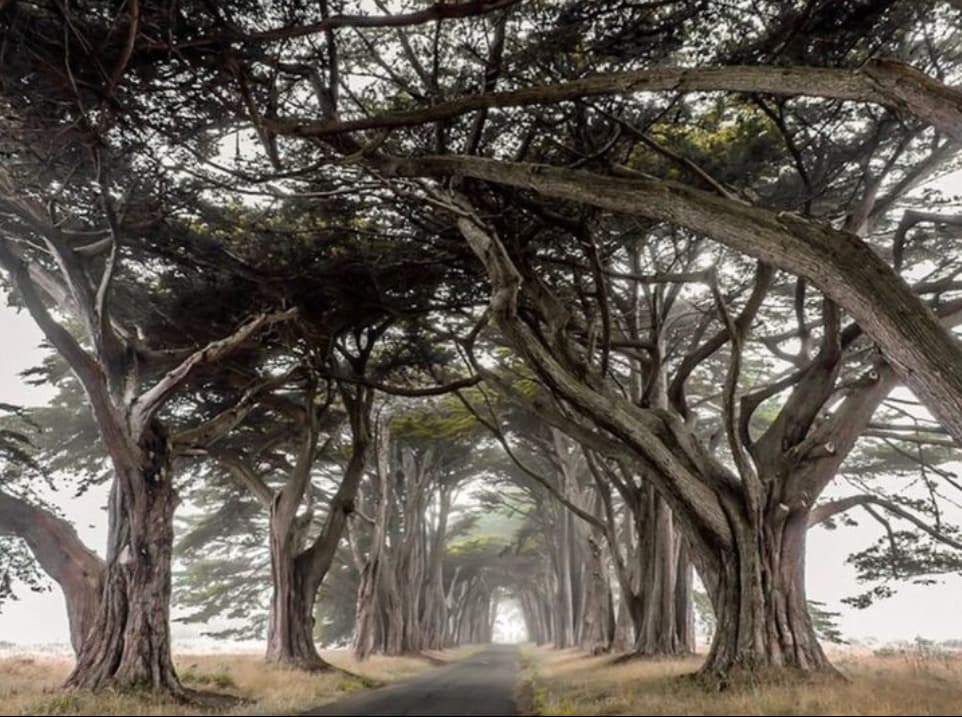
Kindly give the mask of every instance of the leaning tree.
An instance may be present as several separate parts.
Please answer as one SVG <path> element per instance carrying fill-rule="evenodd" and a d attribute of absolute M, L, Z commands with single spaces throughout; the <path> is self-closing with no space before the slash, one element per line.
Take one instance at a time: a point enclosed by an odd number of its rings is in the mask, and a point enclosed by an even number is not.
<path fill-rule="evenodd" d="M 33 590 L 44 589 L 48 577 L 59 585 L 65 598 L 72 646 L 79 653 L 99 610 L 105 570 L 104 561 L 81 541 L 73 525 L 59 515 L 44 494 L 57 488 L 38 459 L 37 437 L 42 429 L 22 408 L 0 403 L 0 410 L 4 413 L 0 428 L 0 533 L 3 548 L 0 552 L 0 601 L 16 598 L 14 584 L 19 583 Z"/>

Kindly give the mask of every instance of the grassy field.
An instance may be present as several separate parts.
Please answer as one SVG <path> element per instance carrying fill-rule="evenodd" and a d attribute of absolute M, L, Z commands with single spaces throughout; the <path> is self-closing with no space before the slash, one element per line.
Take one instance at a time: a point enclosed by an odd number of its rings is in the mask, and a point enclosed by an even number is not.
<path fill-rule="evenodd" d="M 397 657 L 374 657 L 360 664 L 347 651 L 333 651 L 321 653 L 328 662 L 356 676 L 335 672 L 313 675 L 265 663 L 259 654 L 180 655 L 176 659 L 177 669 L 184 684 L 189 688 L 226 695 L 244 700 L 229 709 L 234 715 L 288 714 L 333 701 L 355 691 L 411 677 L 438 664 L 467 656 L 479 648 L 465 647 L 447 651 L 427 653 L 423 656 Z M 145 696 L 65 691 L 59 687 L 71 669 L 71 660 L 65 658 L 24 656 L 0 659 L 0 715 L 66 715 L 89 714 L 114 715 L 192 715 L 217 714 L 213 710 L 162 701 Z"/>
<path fill-rule="evenodd" d="M 581 652 L 526 648 L 524 652 L 526 666 L 519 690 L 519 701 L 526 714 L 557 715 L 742 715 L 884 715 L 901 714 L 924 715 L 962 715 L 962 654 L 922 652 L 910 650 L 835 654 L 831 659 L 849 681 L 830 680 L 708 692 L 681 676 L 698 669 L 700 658 L 659 661 L 635 661 L 615 665 L 611 656 L 590 657 Z"/>

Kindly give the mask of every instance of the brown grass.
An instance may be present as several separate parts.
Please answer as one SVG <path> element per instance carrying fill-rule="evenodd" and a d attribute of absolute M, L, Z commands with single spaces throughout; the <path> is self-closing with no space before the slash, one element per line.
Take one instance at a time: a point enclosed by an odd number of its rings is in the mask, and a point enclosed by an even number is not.
<path fill-rule="evenodd" d="M 186 687 L 240 698 L 244 702 L 229 709 L 233 715 L 290 714 L 338 699 L 352 692 L 408 678 L 433 667 L 439 660 L 447 662 L 467 656 L 481 648 L 465 647 L 421 656 L 389 657 L 375 656 L 360 664 L 346 651 L 330 651 L 321 653 L 325 659 L 345 672 L 310 674 L 276 665 L 266 664 L 259 654 L 182 655 L 175 658 L 179 675 Z M 25 656 L 0 659 L 0 715 L 68 715 L 87 714 L 110 715 L 201 715 L 218 713 L 210 709 L 174 703 L 143 695 L 65 691 L 60 686 L 71 669 L 72 661 L 66 658 Z"/>
<path fill-rule="evenodd" d="M 823 680 L 801 684 L 797 682 L 710 692 L 681 677 L 698 669 L 700 658 L 658 661 L 635 661 L 615 665 L 612 656 L 590 657 L 576 650 L 557 651 L 527 648 L 524 653 L 528 666 L 518 694 L 526 714 L 559 715 L 886 715 L 898 714 L 929 715 L 962 715 L 962 656 L 955 654 L 917 654 L 909 652 L 884 656 L 846 653 L 833 656 L 834 664 L 848 677 L 848 681 Z"/>

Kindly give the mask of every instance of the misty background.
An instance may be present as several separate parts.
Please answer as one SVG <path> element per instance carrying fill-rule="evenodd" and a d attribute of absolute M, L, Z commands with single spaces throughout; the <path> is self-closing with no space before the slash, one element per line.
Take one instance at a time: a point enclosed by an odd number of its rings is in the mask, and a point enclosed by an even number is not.
<path fill-rule="evenodd" d="M 962 622 L 959 618 L 959 601 L 962 594 L 962 576 L 939 577 L 934 585 L 895 584 L 896 595 L 860 610 L 841 603 L 840 598 L 861 592 L 853 568 L 845 563 L 847 556 L 870 545 L 878 538 L 880 527 L 872 521 L 861 520 L 857 527 L 840 527 L 834 530 L 816 528 L 808 534 L 807 582 L 809 599 L 824 603 L 827 609 L 841 613 L 837 622 L 844 637 L 853 641 L 877 640 L 881 642 L 913 640 L 917 637 L 934 640 L 962 638 Z M 6 305 L 5 300 L 0 308 L 0 402 L 28 406 L 44 404 L 54 394 L 49 387 L 25 384 L 19 373 L 40 363 L 44 355 L 41 333 L 29 316 Z M 36 593 L 23 584 L 14 586 L 19 599 L 9 601 L 0 608 L 0 641 L 19 645 L 70 644 L 64 598 L 54 583 L 47 592 Z M 106 536 L 106 489 L 104 485 L 76 498 L 67 489 L 51 496 L 88 546 L 102 555 Z M 502 639 L 522 638 L 519 615 L 506 603 L 500 616 Z M 172 632 L 174 638 L 182 640 L 200 637 L 205 627 L 174 622 Z M 172 615 L 176 620 L 178 613 L 175 605 Z M 952 466 L 957 474 L 962 466 Z"/>

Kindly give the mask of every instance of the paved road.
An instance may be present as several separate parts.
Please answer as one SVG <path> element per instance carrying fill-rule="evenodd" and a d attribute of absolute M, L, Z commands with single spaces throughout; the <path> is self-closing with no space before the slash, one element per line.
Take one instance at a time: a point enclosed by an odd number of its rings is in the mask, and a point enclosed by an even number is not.
<path fill-rule="evenodd" d="M 305 715 L 395 715 L 399 716 L 416 715 L 501 715 L 510 716 L 519 714 L 513 698 L 518 669 L 518 650 L 515 646 L 495 645 L 467 659 L 428 672 L 410 680 L 360 694 L 305 713 Z"/>

